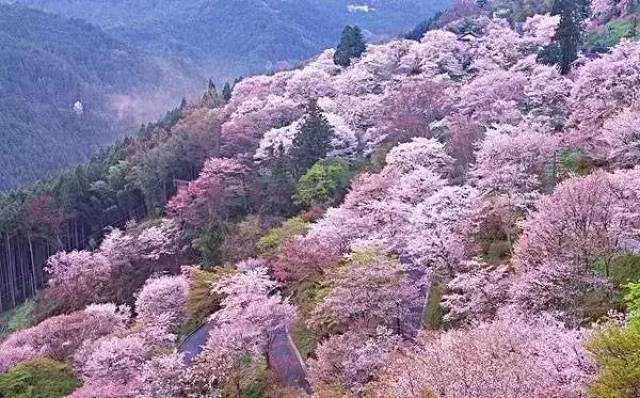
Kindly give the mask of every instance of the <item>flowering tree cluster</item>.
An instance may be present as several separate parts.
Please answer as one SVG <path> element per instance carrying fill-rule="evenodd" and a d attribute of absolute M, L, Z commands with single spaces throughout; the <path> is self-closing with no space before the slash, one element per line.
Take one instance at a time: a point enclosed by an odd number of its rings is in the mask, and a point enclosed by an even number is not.
<path fill-rule="evenodd" d="M 174 330 L 184 321 L 185 315 L 185 306 L 188 298 L 189 290 L 188 282 L 184 276 L 161 276 L 147 281 L 137 297 L 135 305 L 135 309 L 139 320 L 144 323 L 151 325 L 156 325 L 169 326 L 170 330 Z"/>
<path fill-rule="evenodd" d="M 212 158 L 205 163 L 198 179 L 179 189 L 178 193 L 169 202 L 166 209 L 170 215 L 191 225 L 200 226 L 209 221 L 211 217 L 218 214 L 222 215 L 232 213 L 234 208 L 243 207 L 246 202 L 247 190 L 246 181 L 249 171 L 248 167 L 239 159 Z"/>
<path fill-rule="evenodd" d="M 296 309 L 275 291 L 277 284 L 270 279 L 265 268 L 260 267 L 227 277 L 215 284 L 214 291 L 224 296 L 221 302 L 221 309 L 212 316 L 211 320 L 215 326 L 211 331 L 203 353 L 199 356 L 200 366 L 208 370 L 209 385 L 219 385 L 235 376 L 241 366 L 240 360 L 247 355 L 257 360 L 269 358 L 269 353 L 275 336 L 294 322 L 297 316 Z"/>
<path fill-rule="evenodd" d="M 128 308 L 119 308 L 113 304 L 89 305 L 85 310 L 66 315 L 62 315 L 49 318 L 34 327 L 14 333 L 0 345 L 0 350 L 4 353 L 0 357 L 0 372 L 4 372 L 9 368 L 19 363 L 38 357 L 49 357 L 61 361 L 68 360 L 83 343 L 96 340 L 101 337 L 115 332 L 124 330 L 130 316 Z"/>
<path fill-rule="evenodd" d="M 581 346 L 581 333 L 577 331 L 568 331 L 548 320 L 543 319 L 527 321 L 513 317 L 480 324 L 471 330 L 454 330 L 434 336 L 424 336 L 423 342 L 414 352 L 398 356 L 381 375 L 381 382 L 375 383 L 374 396 L 392 396 L 415 397 L 438 396 L 453 398 L 464 398 L 469 397 L 490 398 L 498 396 L 507 398 L 552 396 L 556 397 L 581 398 L 587 397 L 586 384 L 592 377 L 594 369 L 588 356 Z"/>

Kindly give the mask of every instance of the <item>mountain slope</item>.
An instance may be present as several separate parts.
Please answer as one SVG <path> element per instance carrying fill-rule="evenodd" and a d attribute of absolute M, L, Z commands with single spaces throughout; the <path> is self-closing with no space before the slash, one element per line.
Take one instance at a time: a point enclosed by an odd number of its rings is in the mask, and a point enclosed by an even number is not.
<path fill-rule="evenodd" d="M 282 66 L 293 65 L 334 44 L 345 24 L 359 24 L 371 40 L 377 40 L 410 29 L 418 22 L 450 4 L 449 0 L 420 1 L 416 0 L 370 0 L 356 3 L 345 0 L 185 0 L 143 0 L 134 2 L 122 0 L 106 2 L 99 0 L 19 0 L 23 4 L 55 13 L 81 18 L 99 25 L 126 43 L 152 52 L 181 56 L 196 62 L 219 81 L 249 74 L 268 71 Z"/>
<path fill-rule="evenodd" d="M 193 85 L 199 74 L 178 62 L 151 57 L 110 37 L 98 28 L 78 20 L 70 20 L 19 6 L 0 5 L 0 133 L 0 164 L 5 165 L 0 171 L 0 189 L 5 189 L 41 176 L 49 171 L 85 160 L 100 146 L 113 142 L 114 138 L 133 124 L 150 117 L 168 106 L 169 98 L 173 102 Z M 160 95 L 159 88 L 165 90 L 167 94 Z"/>

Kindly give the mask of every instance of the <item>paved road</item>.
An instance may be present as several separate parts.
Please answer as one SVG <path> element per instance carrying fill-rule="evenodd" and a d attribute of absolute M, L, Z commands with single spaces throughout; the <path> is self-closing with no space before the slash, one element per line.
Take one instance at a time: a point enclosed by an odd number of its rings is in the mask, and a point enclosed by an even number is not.
<path fill-rule="evenodd" d="M 208 339 L 209 333 L 213 326 L 213 322 L 208 322 L 195 331 L 185 339 L 179 347 L 178 351 L 184 354 L 184 363 L 188 366 L 190 366 L 197 355 L 201 353 Z"/>
<path fill-rule="evenodd" d="M 311 386 L 307 380 L 304 363 L 288 332 L 285 328 L 277 330 L 271 345 L 269 354 L 270 364 L 277 377 L 288 387 L 304 390 L 308 394 L 312 394 Z M 420 284 L 419 294 L 422 299 L 410 307 L 409 316 L 404 321 L 403 329 L 415 334 L 422 326 L 422 316 L 427 303 L 433 277 L 424 268 L 412 265 L 408 259 L 400 257 L 400 261 L 407 266 L 409 279 L 414 283 Z M 184 354 L 184 360 L 187 365 L 191 365 L 196 356 L 201 353 L 207 341 L 210 331 L 213 327 L 213 322 L 209 322 L 190 334 L 179 347 L 179 351 Z"/>
<path fill-rule="evenodd" d="M 288 332 L 285 328 L 277 330 L 271 345 L 270 352 L 270 360 L 273 371 L 282 382 L 289 387 L 304 390 L 308 395 L 312 393 L 311 387 L 306 377 L 306 372 L 303 361 Z"/>
<path fill-rule="evenodd" d="M 419 266 L 414 265 L 407 257 L 400 256 L 400 262 L 407 267 L 408 271 L 407 270 L 408 279 L 413 283 L 419 285 L 419 294 L 420 300 L 410 306 L 408 316 L 404 322 L 404 329 L 412 334 L 416 334 L 422 327 L 422 319 L 428 300 L 432 285 L 433 279 L 432 273 Z"/>
<path fill-rule="evenodd" d="M 306 393 L 311 394 L 311 389 L 310 385 L 306 379 L 306 371 L 301 357 L 292 341 L 288 332 L 284 327 L 275 332 L 269 353 L 270 364 L 276 376 L 288 387 L 304 390 Z M 213 326 L 213 322 L 210 321 L 198 329 L 185 339 L 179 348 L 179 352 L 184 353 L 184 361 L 187 366 L 191 365 L 196 356 L 201 353 L 208 339 L 209 333 Z"/>

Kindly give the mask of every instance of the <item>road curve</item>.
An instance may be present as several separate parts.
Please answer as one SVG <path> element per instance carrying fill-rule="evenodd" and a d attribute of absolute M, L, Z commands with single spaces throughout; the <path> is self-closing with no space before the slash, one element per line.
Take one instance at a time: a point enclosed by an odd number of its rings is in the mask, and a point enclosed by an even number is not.
<path fill-rule="evenodd" d="M 311 394 L 311 388 L 306 376 L 306 372 L 303 361 L 286 328 L 280 328 L 275 333 L 270 345 L 269 352 L 269 359 L 270 365 L 276 376 L 288 387 L 305 391 L 307 394 Z M 209 321 L 187 337 L 179 347 L 178 351 L 184 354 L 183 362 L 188 366 L 192 364 L 195 358 L 202 352 L 207 341 L 211 330 L 214 326 L 213 322 Z"/>

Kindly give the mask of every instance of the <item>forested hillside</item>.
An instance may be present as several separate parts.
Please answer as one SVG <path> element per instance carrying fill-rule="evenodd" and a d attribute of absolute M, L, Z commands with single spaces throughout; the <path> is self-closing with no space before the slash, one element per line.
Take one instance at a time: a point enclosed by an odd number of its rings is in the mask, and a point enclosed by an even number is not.
<path fill-rule="evenodd" d="M 118 143 L 75 170 L 2 197 L 0 223 L 4 245 L 0 270 L 2 308 L 14 307 L 40 285 L 37 297 L 1 317 L 0 396 L 45 390 L 55 397 L 88 398 L 290 397 L 537 398 L 637 398 L 640 387 L 640 221 L 640 46 L 633 31 L 607 47 L 593 44 L 594 31 L 604 36 L 611 25 L 634 20 L 637 3 L 571 0 L 502 2 L 462 0 L 429 24 L 419 39 L 364 45 L 358 27 L 346 27 L 337 48 L 326 50 L 298 69 L 244 79 L 220 94 L 212 83 L 200 100 L 184 103 L 157 122 L 143 127 L 136 138 Z"/>
<path fill-rule="evenodd" d="M 130 45 L 155 53 L 182 57 L 200 66 L 218 83 L 238 77 L 267 72 L 297 65 L 324 48 L 331 47 L 345 24 L 358 24 L 375 41 L 411 29 L 415 23 L 450 5 L 450 0 L 370 0 L 355 3 L 345 0 L 179 0 L 141 0 L 137 1 L 119 0 L 107 2 L 100 0 L 19 0 L 20 3 L 62 15 L 80 18 L 101 26 L 109 33 Z"/>
<path fill-rule="evenodd" d="M 0 191 L 31 181 L 48 173 L 86 160 L 100 147 L 113 143 L 116 137 L 121 137 L 140 122 L 156 118 L 161 110 L 179 102 L 181 96 L 195 89 L 196 85 L 206 82 L 197 72 L 179 62 L 151 57 L 108 36 L 98 28 L 77 20 L 69 20 L 19 6 L 0 5 L 0 137 L 0 165 Z"/>

